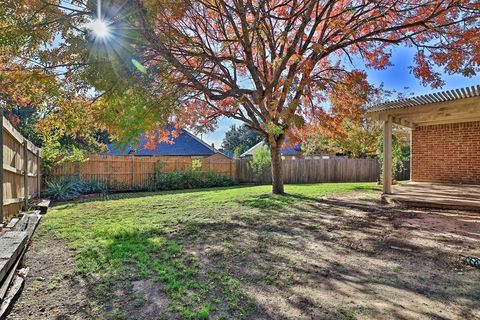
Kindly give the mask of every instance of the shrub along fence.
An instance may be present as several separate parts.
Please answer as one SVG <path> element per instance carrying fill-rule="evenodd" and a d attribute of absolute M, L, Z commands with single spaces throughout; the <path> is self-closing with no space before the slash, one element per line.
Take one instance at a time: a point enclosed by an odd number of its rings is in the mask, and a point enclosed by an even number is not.
<path fill-rule="evenodd" d="M 0 130 L 0 136 L 3 146 L 0 150 L 0 155 L 3 165 L 3 170 L 0 170 L 0 194 L 3 194 L 0 198 L 0 223 L 12 216 L 22 209 L 28 209 L 28 200 L 33 197 L 39 195 L 41 184 L 41 174 L 40 169 L 41 149 L 23 137 L 10 123 L 7 119 L 2 116 L 3 121 L 2 130 Z"/>
<path fill-rule="evenodd" d="M 403 170 L 400 170 L 402 171 L 396 173 L 395 178 L 398 181 L 406 180 L 410 180 L 410 162 L 409 160 L 405 160 L 404 162 L 403 160 Z"/>
<path fill-rule="evenodd" d="M 144 189 L 148 188 L 149 179 L 155 172 L 155 168 L 158 163 L 161 163 L 161 172 L 184 171 L 191 170 L 194 161 L 200 161 L 201 165 L 198 169 L 201 172 L 215 172 L 231 178 L 235 177 L 233 161 L 226 159 L 224 160 L 220 159 L 198 158 L 187 156 L 181 156 L 177 157 L 169 156 L 136 156 L 132 155 L 124 156 L 120 156 L 100 155 L 94 154 L 88 156 L 88 161 L 81 163 L 65 163 L 54 168 L 47 178 L 50 181 L 55 181 L 64 177 L 73 176 L 85 181 L 90 180 L 96 181 L 104 183 L 109 190 L 114 191 Z"/>

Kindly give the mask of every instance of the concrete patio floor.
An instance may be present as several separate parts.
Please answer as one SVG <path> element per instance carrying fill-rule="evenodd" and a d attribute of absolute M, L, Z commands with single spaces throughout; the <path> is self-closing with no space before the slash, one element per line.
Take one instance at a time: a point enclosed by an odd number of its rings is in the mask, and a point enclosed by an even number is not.
<path fill-rule="evenodd" d="M 395 185 L 392 189 L 392 194 L 383 194 L 382 198 L 385 202 L 415 207 L 438 208 L 443 209 L 466 210 L 480 212 L 480 185 L 450 184 L 419 182 L 410 182 L 406 184 Z"/>

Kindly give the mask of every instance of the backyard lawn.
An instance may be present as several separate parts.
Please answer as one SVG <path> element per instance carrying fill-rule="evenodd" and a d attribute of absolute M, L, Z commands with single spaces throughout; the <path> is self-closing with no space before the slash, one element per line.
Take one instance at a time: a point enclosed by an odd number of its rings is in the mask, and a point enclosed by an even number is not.
<path fill-rule="evenodd" d="M 480 271 L 461 264 L 458 253 L 480 255 L 480 216 L 463 212 L 406 210 L 384 206 L 378 203 L 379 188 L 373 183 L 286 185 L 287 197 L 270 195 L 271 186 L 251 186 L 155 193 L 138 193 L 111 195 L 107 198 L 55 205 L 45 216 L 35 235 L 25 262 L 31 269 L 23 294 L 10 314 L 12 319 L 343 319 L 470 319 L 480 316 Z"/>

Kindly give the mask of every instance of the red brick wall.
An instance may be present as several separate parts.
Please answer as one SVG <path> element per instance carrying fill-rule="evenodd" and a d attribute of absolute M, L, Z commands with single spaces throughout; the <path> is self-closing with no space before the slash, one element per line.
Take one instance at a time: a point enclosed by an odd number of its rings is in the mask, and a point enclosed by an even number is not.
<path fill-rule="evenodd" d="M 412 132 L 412 179 L 415 181 L 428 181 L 447 182 L 480 184 L 480 122 L 469 122 L 464 123 L 424 126 L 415 128 Z"/>

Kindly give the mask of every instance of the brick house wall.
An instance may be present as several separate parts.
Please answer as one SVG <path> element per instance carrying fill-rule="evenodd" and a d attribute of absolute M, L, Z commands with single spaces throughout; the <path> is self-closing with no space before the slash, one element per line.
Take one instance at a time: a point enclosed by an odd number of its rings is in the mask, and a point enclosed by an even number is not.
<path fill-rule="evenodd" d="M 418 181 L 446 182 L 480 184 L 480 121 L 472 122 L 423 126 L 415 128 L 412 132 L 412 180 Z"/>

